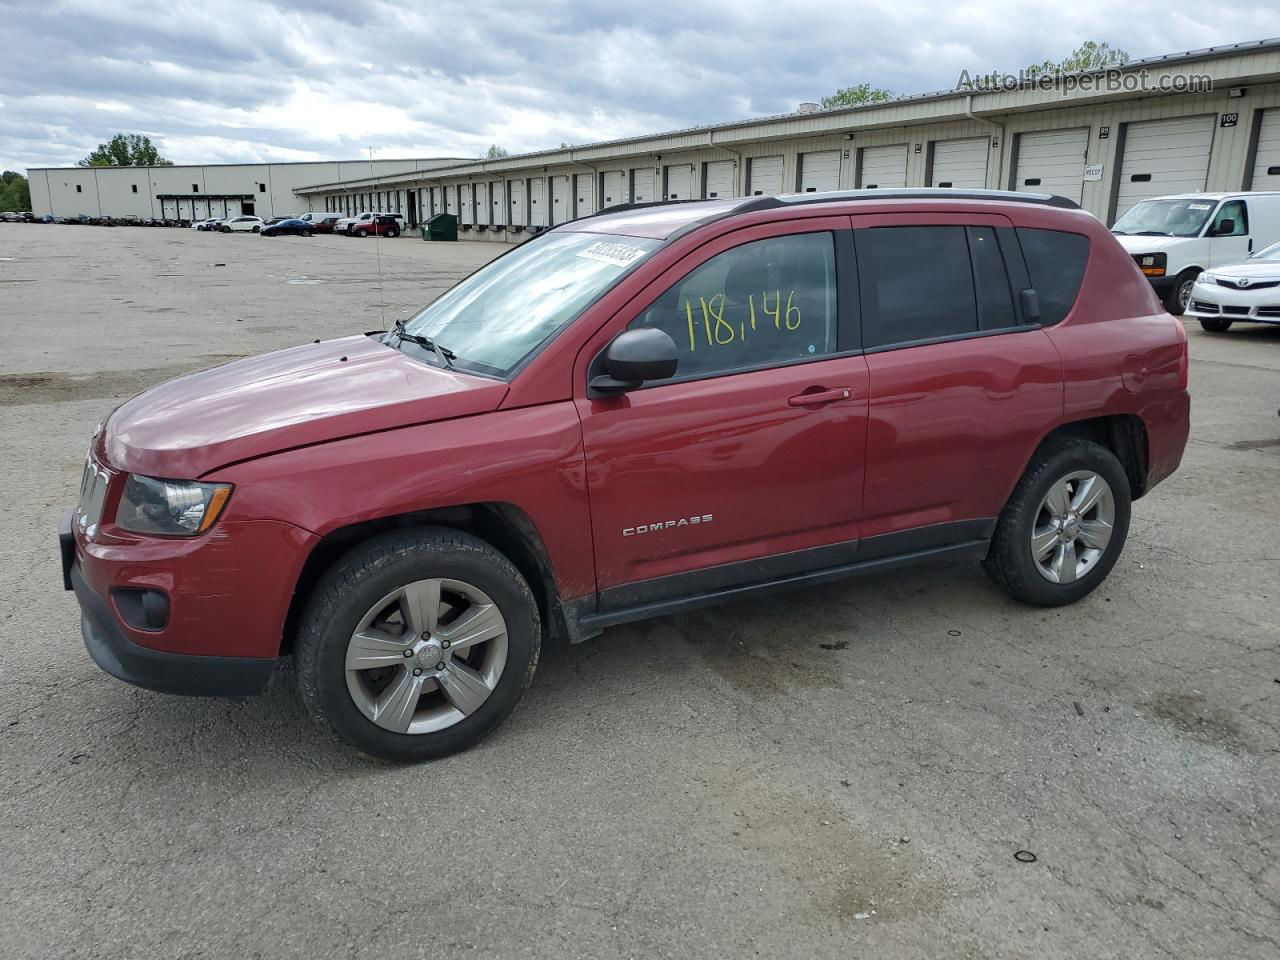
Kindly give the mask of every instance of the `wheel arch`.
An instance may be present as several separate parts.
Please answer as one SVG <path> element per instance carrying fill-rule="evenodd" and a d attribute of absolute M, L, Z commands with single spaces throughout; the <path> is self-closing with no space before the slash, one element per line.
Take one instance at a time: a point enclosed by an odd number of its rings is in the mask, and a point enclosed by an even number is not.
<path fill-rule="evenodd" d="M 1048 433 L 1036 447 L 1036 452 L 1058 438 L 1077 438 L 1097 443 L 1111 451 L 1122 464 L 1130 484 L 1131 499 L 1137 500 L 1145 494 L 1148 486 L 1149 446 L 1148 430 L 1141 417 L 1135 414 L 1115 414 L 1078 420 L 1062 424 Z"/>
<path fill-rule="evenodd" d="M 537 600 L 545 631 L 551 636 L 573 638 L 546 548 L 536 526 L 524 510 L 508 502 L 478 502 L 382 517 L 338 528 L 328 533 L 313 546 L 298 576 L 286 618 L 280 649 L 281 655 L 292 651 L 297 626 L 313 590 L 325 572 L 346 553 L 371 538 L 391 531 L 423 526 L 444 527 L 468 533 L 488 543 L 509 559 L 524 577 Z"/>

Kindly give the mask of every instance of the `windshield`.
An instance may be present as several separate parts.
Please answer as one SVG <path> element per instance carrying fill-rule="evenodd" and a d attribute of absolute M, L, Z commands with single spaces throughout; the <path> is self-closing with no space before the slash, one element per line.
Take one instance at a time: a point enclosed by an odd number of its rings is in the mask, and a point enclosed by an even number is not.
<path fill-rule="evenodd" d="M 407 322 L 406 332 L 431 339 L 442 350 L 450 351 L 456 368 L 505 377 L 660 244 L 658 240 L 613 235 L 553 232 L 521 245 L 463 280 Z"/>
<path fill-rule="evenodd" d="M 1280 243 L 1275 243 L 1251 255 L 1250 259 L 1270 261 L 1280 261 Z"/>
<path fill-rule="evenodd" d="M 1215 207 L 1215 201 L 1191 199 L 1142 200 L 1123 214 L 1111 228 L 1114 234 L 1190 237 L 1198 235 Z"/>

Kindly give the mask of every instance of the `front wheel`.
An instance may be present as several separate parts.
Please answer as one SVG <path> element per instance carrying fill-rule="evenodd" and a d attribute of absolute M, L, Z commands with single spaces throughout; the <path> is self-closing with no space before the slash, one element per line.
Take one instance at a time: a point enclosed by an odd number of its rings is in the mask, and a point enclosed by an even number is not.
<path fill-rule="evenodd" d="M 1200 318 L 1200 324 L 1205 331 L 1219 333 L 1228 331 L 1232 325 L 1232 321 L 1228 320 L 1207 318 Z"/>
<path fill-rule="evenodd" d="M 1189 305 L 1193 288 L 1201 270 L 1194 268 L 1188 268 L 1178 275 L 1166 295 L 1165 304 L 1167 311 L 1174 316 L 1180 316 L 1184 314 Z"/>
<path fill-rule="evenodd" d="M 1038 450 L 1002 512 L 984 565 L 996 583 L 1017 599 L 1037 606 L 1055 606 L 1075 602 L 1090 593 L 1104 580 L 1116 562 L 1126 539 L 1130 521 L 1131 491 L 1125 470 L 1111 451 L 1095 443 L 1074 438 L 1048 443 Z"/>
<path fill-rule="evenodd" d="M 361 238 L 367 238 L 369 232 L 365 229 L 361 228 L 356 231 L 356 235 Z"/>
<path fill-rule="evenodd" d="M 531 681 L 538 657 L 541 633 L 537 604 L 527 583 L 511 562 L 490 545 L 465 533 L 442 528 L 422 528 L 379 536 L 354 549 L 330 568 L 315 587 L 299 627 L 297 642 L 298 677 L 301 696 L 316 722 L 363 752 L 386 760 L 415 761 L 440 758 L 471 746 L 510 714 Z"/>
<path fill-rule="evenodd" d="M 229 226 L 224 226 L 220 228 L 221 232 L 228 233 L 233 232 Z"/>

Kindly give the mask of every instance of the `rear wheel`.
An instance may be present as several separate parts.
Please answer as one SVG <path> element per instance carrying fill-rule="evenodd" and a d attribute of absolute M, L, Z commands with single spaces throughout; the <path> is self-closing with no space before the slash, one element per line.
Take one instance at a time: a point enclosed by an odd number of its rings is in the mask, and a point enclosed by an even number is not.
<path fill-rule="evenodd" d="M 1165 305 L 1168 312 L 1176 316 L 1182 316 L 1190 303 L 1192 290 L 1196 280 L 1201 271 L 1196 268 L 1188 268 L 1178 275 L 1165 296 Z"/>
<path fill-rule="evenodd" d="M 255 233 L 259 233 L 261 229 L 261 227 L 256 225 L 251 228 L 251 232 Z"/>
<path fill-rule="evenodd" d="M 414 761 L 438 758 L 469 747 L 504 720 L 527 689 L 536 666 L 540 643 L 540 626 L 536 602 L 525 580 L 511 563 L 492 546 L 466 534 L 440 527 L 386 534 L 359 546 L 330 569 L 316 586 L 299 627 L 297 646 L 298 675 L 301 695 L 316 722 L 365 753 L 388 760 Z"/>
<path fill-rule="evenodd" d="M 1083 440 L 1067 439 L 1046 444 L 1035 455 L 999 518 L 985 566 L 995 582 L 1017 599 L 1039 606 L 1055 606 L 1078 601 L 1097 587 L 1112 569 L 1126 540 L 1130 519 L 1131 495 L 1127 475 L 1114 453 L 1097 444 Z"/>
<path fill-rule="evenodd" d="M 1201 318 L 1199 322 L 1203 329 L 1207 331 L 1216 333 L 1225 332 L 1232 326 L 1232 321 L 1228 320 L 1207 318 Z"/>
<path fill-rule="evenodd" d="M 386 236 L 389 238 L 397 238 L 400 234 L 398 229 L 392 228 L 387 231 Z"/>

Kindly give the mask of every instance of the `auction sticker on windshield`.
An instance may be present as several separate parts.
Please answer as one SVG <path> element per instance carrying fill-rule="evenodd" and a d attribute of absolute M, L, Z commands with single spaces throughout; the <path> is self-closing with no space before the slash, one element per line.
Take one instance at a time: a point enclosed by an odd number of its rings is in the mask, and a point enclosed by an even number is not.
<path fill-rule="evenodd" d="M 601 241 L 592 244 L 577 254 L 578 257 L 604 262 L 620 267 L 627 267 L 643 257 L 648 251 L 644 248 L 614 241 Z"/>

